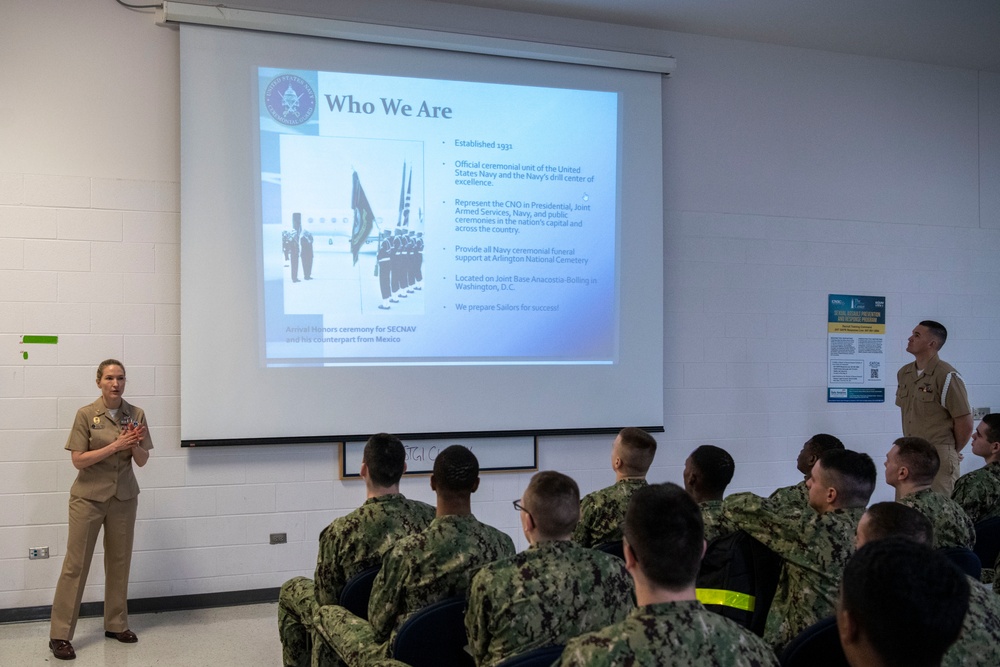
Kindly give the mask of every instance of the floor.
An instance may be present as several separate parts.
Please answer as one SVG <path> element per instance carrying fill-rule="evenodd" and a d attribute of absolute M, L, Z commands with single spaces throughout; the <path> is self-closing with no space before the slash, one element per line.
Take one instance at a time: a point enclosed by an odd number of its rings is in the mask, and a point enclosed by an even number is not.
<path fill-rule="evenodd" d="M 216 666 L 257 665 L 281 666 L 281 649 L 277 631 L 277 603 L 184 611 L 129 615 L 131 628 L 140 637 L 137 644 L 127 645 L 104 637 L 102 618 L 84 618 L 79 620 L 73 644 L 78 657 L 72 661 L 57 661 L 48 649 L 48 621 L 6 624 L 0 625 L 0 666 L 69 665 L 76 667 Z"/>

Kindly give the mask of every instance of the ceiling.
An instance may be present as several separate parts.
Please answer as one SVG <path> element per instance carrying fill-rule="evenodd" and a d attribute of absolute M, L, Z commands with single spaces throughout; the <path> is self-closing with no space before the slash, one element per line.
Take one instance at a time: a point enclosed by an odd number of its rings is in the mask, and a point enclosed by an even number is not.
<path fill-rule="evenodd" d="M 439 3 L 491 8 L 762 42 L 829 51 L 921 62 L 934 65 L 1000 72 L 1000 0 L 433 0 Z"/>

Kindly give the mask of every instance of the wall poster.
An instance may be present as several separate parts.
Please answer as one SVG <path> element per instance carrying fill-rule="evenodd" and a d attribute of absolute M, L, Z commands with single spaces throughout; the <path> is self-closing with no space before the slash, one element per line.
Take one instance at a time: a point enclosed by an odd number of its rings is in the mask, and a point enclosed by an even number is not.
<path fill-rule="evenodd" d="M 830 294 L 828 298 L 828 383 L 827 402 L 878 403 L 885 402 L 885 297 Z"/>

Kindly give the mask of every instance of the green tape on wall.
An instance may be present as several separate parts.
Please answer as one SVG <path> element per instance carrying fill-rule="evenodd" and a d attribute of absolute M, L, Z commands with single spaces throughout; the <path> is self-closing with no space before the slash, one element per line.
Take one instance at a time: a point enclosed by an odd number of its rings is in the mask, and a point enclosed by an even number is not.
<path fill-rule="evenodd" d="M 22 343 L 27 344 L 58 344 L 58 336 L 36 335 L 24 335 L 22 338 Z"/>
<path fill-rule="evenodd" d="M 48 335 L 21 335 L 21 344 L 42 344 L 53 345 L 58 343 L 58 336 Z M 22 351 L 21 355 L 23 359 L 27 360 L 29 355 L 27 351 Z"/>

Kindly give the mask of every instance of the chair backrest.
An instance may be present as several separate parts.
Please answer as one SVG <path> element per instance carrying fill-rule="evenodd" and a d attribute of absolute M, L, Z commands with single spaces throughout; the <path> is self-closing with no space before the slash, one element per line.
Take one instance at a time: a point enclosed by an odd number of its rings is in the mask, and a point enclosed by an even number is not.
<path fill-rule="evenodd" d="M 805 629 L 785 648 L 780 657 L 780 664 L 784 667 L 849 667 L 840 642 L 835 617 L 831 616 Z"/>
<path fill-rule="evenodd" d="M 731 534 L 716 538 L 709 543 L 702 561 L 696 583 L 698 598 L 707 608 L 728 618 L 757 634 L 763 636 L 767 615 L 776 590 L 782 564 L 781 558 L 760 542 L 742 530 Z"/>
<path fill-rule="evenodd" d="M 983 567 L 995 567 L 1000 556 L 1000 516 L 975 523 L 976 542 L 973 550 L 979 558 Z"/>
<path fill-rule="evenodd" d="M 368 616 L 368 604 L 374 581 L 381 568 L 380 564 L 364 570 L 350 578 L 343 587 L 339 597 L 338 603 L 359 618 L 367 620 Z"/>
<path fill-rule="evenodd" d="M 618 540 L 602 543 L 595 546 L 593 548 L 603 552 L 617 557 L 620 559 L 624 560 L 623 543 L 621 539 Z"/>
<path fill-rule="evenodd" d="M 565 646 L 560 644 L 547 646 L 534 649 L 509 658 L 495 667 L 550 667 L 562 654 Z"/>
<path fill-rule="evenodd" d="M 937 550 L 945 556 L 965 574 L 977 580 L 981 578 L 982 565 L 979 558 L 974 551 L 966 547 L 944 547 Z"/>
<path fill-rule="evenodd" d="M 413 667 L 474 667 L 473 657 L 464 649 L 468 642 L 464 622 L 464 614 L 466 601 L 464 595 L 446 599 L 425 607 L 411 615 L 398 630 L 395 637 L 392 652 L 392 657 Z"/>

